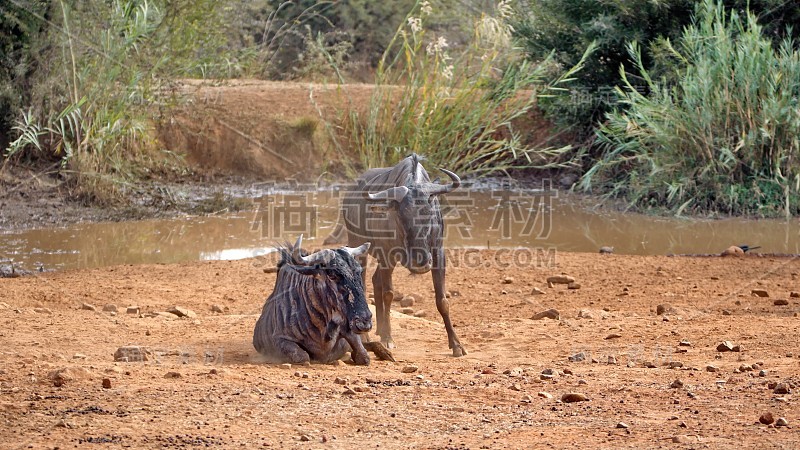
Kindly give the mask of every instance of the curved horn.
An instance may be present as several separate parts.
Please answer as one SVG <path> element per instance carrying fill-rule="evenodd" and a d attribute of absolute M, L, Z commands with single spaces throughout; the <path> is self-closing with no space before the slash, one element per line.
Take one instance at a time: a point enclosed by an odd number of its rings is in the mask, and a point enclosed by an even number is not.
<path fill-rule="evenodd" d="M 431 197 L 432 196 L 439 195 L 448 193 L 456 189 L 461 185 L 461 181 L 459 177 L 454 173 L 444 168 L 440 168 L 440 170 L 446 174 L 451 178 L 452 181 L 453 182 L 447 185 L 443 185 L 432 183 L 426 184 L 425 189 Z"/>
<path fill-rule="evenodd" d="M 302 233 L 298 238 L 293 250 L 292 257 L 295 264 L 300 265 L 310 265 L 325 261 L 325 256 L 326 256 L 324 251 L 320 251 L 307 256 L 302 256 L 300 252 L 302 241 Z"/>
<path fill-rule="evenodd" d="M 351 256 L 356 257 L 366 253 L 368 250 L 371 244 L 370 242 L 367 242 L 356 248 L 347 247 L 347 246 L 343 247 L 344 250 L 348 252 Z"/>
<path fill-rule="evenodd" d="M 407 194 L 409 190 L 406 186 L 400 186 L 398 187 L 394 187 L 372 194 L 371 195 L 368 191 L 364 191 L 364 195 L 368 200 L 373 201 L 380 201 L 389 200 L 402 201 Z"/>

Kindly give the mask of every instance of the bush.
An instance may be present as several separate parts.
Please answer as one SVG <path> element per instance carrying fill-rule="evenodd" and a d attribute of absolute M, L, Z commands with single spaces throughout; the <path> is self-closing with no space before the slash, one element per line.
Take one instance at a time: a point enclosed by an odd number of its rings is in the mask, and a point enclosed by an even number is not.
<path fill-rule="evenodd" d="M 676 67 L 673 75 L 656 81 L 647 71 L 637 44 L 629 45 L 629 52 L 649 93 L 644 96 L 623 72 L 623 87 L 617 90 L 622 108 L 608 115 L 598 134 L 606 151 L 581 180 L 585 190 L 596 188 L 627 199 L 631 204 L 641 208 L 666 207 L 679 214 L 684 211 L 763 215 L 792 214 L 799 211 L 800 169 L 800 57 L 791 39 L 784 39 L 776 49 L 752 13 L 741 16 L 734 11 L 728 16 L 722 3 L 705 0 L 698 7 L 694 24 L 686 29 L 675 48 L 667 42 L 662 45 L 672 53 L 672 61 L 663 67 Z"/>

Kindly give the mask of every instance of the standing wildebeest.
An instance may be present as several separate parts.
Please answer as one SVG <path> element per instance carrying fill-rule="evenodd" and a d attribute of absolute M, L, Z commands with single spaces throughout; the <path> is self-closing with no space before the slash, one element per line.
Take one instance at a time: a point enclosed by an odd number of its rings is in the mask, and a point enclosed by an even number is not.
<path fill-rule="evenodd" d="M 368 242 L 357 248 L 326 249 L 310 255 L 301 251 L 302 235 L 293 247 L 289 245 L 279 249 L 281 256 L 274 290 L 268 299 L 255 326 L 253 338 L 253 344 L 257 351 L 266 356 L 273 362 L 305 363 L 310 361 L 331 362 L 342 357 L 349 350 L 355 364 L 369 365 L 369 357 L 358 333 L 368 332 L 372 327 L 372 314 L 366 302 L 361 276 L 362 268 L 354 258 L 366 253 L 370 246 Z M 391 354 L 382 354 L 373 343 L 367 343 L 372 351 L 385 359 L 391 359 Z"/>
<path fill-rule="evenodd" d="M 416 275 L 432 271 L 436 305 L 444 321 L 450 347 L 455 357 L 467 354 L 454 331 L 449 314 L 449 303 L 445 294 L 445 278 L 446 264 L 443 246 L 443 222 L 438 197 L 460 187 L 460 179 L 455 173 L 440 168 L 453 181 L 446 185 L 431 182 L 430 177 L 420 163 L 421 158 L 415 153 L 400 161 L 395 167 L 370 169 L 359 177 L 357 189 L 343 199 L 342 218 L 348 233 L 348 245 L 357 245 L 370 241 L 372 245 L 368 252 L 377 259 L 378 267 L 372 278 L 377 318 L 377 332 L 384 344 L 391 349 L 394 345 L 391 334 L 390 309 L 393 298 L 392 285 L 392 272 L 398 262 Z M 358 258 L 362 266 L 366 267 L 367 256 L 363 255 Z"/>

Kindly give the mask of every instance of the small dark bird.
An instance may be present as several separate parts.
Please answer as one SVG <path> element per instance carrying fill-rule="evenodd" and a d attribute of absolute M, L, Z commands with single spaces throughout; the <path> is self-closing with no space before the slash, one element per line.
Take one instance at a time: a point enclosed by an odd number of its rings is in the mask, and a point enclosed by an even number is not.
<path fill-rule="evenodd" d="M 750 250 L 761 248 L 761 246 L 755 246 L 751 247 L 747 245 L 739 245 L 738 247 L 742 249 L 745 253 L 749 251 Z"/>

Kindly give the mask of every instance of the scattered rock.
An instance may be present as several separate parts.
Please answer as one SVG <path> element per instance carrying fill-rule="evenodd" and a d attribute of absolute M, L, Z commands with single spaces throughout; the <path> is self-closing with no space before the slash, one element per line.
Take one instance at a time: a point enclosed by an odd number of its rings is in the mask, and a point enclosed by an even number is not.
<path fill-rule="evenodd" d="M 347 385 L 349 381 L 347 378 L 336 377 L 334 381 L 335 384 L 342 385 Z"/>
<path fill-rule="evenodd" d="M 759 418 L 759 422 L 765 425 L 769 425 L 773 423 L 775 420 L 773 414 L 770 412 L 764 412 Z"/>
<path fill-rule="evenodd" d="M 568 358 L 570 362 L 581 362 L 586 360 L 587 358 L 586 354 L 584 352 L 580 352 L 578 353 L 573 355 Z"/>
<path fill-rule="evenodd" d="M 753 367 L 751 365 L 747 364 L 742 364 L 741 366 L 740 364 L 739 371 L 742 372 L 748 372 L 753 371 Z"/>
<path fill-rule="evenodd" d="M 724 316 L 728 316 L 732 315 L 732 312 L 729 310 L 726 309 L 722 310 L 722 315 Z"/>
<path fill-rule="evenodd" d="M 88 379 L 92 377 L 92 372 L 83 367 L 66 367 L 48 372 L 47 378 L 53 381 L 55 387 L 59 387 L 69 381 Z"/>
<path fill-rule="evenodd" d="M 537 393 L 537 396 L 543 398 L 548 399 L 552 399 L 553 397 L 553 395 L 547 392 L 541 391 Z"/>
<path fill-rule="evenodd" d="M 722 341 L 715 349 L 719 352 L 728 352 L 733 351 L 734 347 L 734 345 L 729 341 Z"/>
<path fill-rule="evenodd" d="M 169 371 L 171 372 L 167 372 L 164 376 L 164 378 L 171 379 L 175 379 L 182 378 L 182 374 L 179 373 L 179 372 Z"/>
<path fill-rule="evenodd" d="M 351 396 L 352 396 L 356 395 L 356 391 L 348 387 L 346 387 L 342 393 L 342 395 Z"/>
<path fill-rule="evenodd" d="M 282 369 L 290 369 L 292 368 L 292 364 L 288 363 L 282 363 L 284 364 L 280 364 L 278 367 Z M 339 360 L 335 360 L 337 361 L 340 363 L 342 362 Z M 342 364 L 338 364 L 336 365 L 340 365 Z M 336 364 L 335 362 L 334 364 Z"/>
<path fill-rule="evenodd" d="M 302 434 L 301 436 L 300 434 L 299 440 L 303 442 L 307 442 L 311 441 L 311 437 L 310 436 L 306 434 Z M 264 269 L 265 271 L 267 270 L 265 269 Z"/>
<path fill-rule="evenodd" d="M 774 395 L 775 394 L 781 395 L 790 394 L 791 390 L 789 386 L 785 383 L 777 383 L 773 390 Z"/>
<path fill-rule="evenodd" d="M 619 422 L 618 424 L 617 422 L 616 428 L 621 429 L 628 429 L 629 427 L 629 425 L 627 423 L 623 422 Z"/>
<path fill-rule="evenodd" d="M 681 340 L 678 345 L 684 347 L 689 347 L 692 345 L 690 341 L 686 340 Z"/>
<path fill-rule="evenodd" d="M 547 283 L 549 288 L 553 288 L 555 284 L 566 284 L 568 285 L 575 282 L 575 280 L 572 276 L 560 275 L 558 276 L 552 276 L 547 278 Z"/>
<path fill-rule="evenodd" d="M 106 312 L 112 312 L 116 313 L 118 308 L 117 307 L 115 304 L 107 304 L 103 307 L 103 311 Z"/>
<path fill-rule="evenodd" d="M 148 348 L 139 346 L 124 346 L 117 349 L 114 354 L 114 360 L 122 362 L 139 362 L 148 361 L 151 352 Z"/>
<path fill-rule="evenodd" d="M 417 371 L 418 370 L 418 366 L 414 365 L 405 365 L 401 370 L 402 373 L 413 373 Z"/>
<path fill-rule="evenodd" d="M 617 333 L 612 333 L 605 337 L 604 339 L 607 340 L 617 339 L 622 337 L 622 335 Z"/>
<path fill-rule="evenodd" d="M 544 291 L 537 287 L 534 287 L 531 292 L 531 295 L 540 295 L 545 294 L 545 291 Z"/>
<path fill-rule="evenodd" d="M 108 378 L 103 378 L 102 383 L 102 387 L 105 389 L 110 389 L 112 386 L 111 380 Z"/>
<path fill-rule="evenodd" d="M 751 290 L 751 295 L 754 296 L 763 298 L 767 298 L 770 296 L 769 295 L 768 291 L 761 289 L 755 289 Z"/>
<path fill-rule="evenodd" d="M 522 403 L 532 403 L 533 399 L 531 396 L 526 394 L 527 395 L 523 395 L 520 401 Z"/>
<path fill-rule="evenodd" d="M 140 308 L 137 306 L 128 306 L 126 309 L 126 313 L 128 314 L 137 315 L 140 313 Z"/>
<path fill-rule="evenodd" d="M 508 388 L 514 391 L 521 391 L 522 389 L 521 385 L 517 383 L 515 383 L 511 385 Z"/>
<path fill-rule="evenodd" d="M 502 281 L 503 284 L 511 284 L 514 282 L 514 278 L 509 276 L 505 276 Z"/>
<path fill-rule="evenodd" d="M 413 306 L 415 302 L 415 298 L 413 296 L 407 295 L 400 300 L 400 306 L 403 307 L 409 307 Z"/>
<path fill-rule="evenodd" d="M 576 290 L 581 288 L 581 284 L 576 282 L 573 282 L 568 284 L 568 289 Z"/>
<path fill-rule="evenodd" d="M 741 352 L 744 350 L 742 346 L 739 344 L 735 345 L 734 345 L 731 351 L 734 352 Z"/>
<path fill-rule="evenodd" d="M 514 367 L 503 372 L 506 376 L 507 375 L 512 378 L 517 378 L 522 377 L 522 376 L 524 372 L 522 368 L 518 367 Z"/>
<path fill-rule="evenodd" d="M 166 311 L 179 317 L 196 318 L 197 314 L 193 311 L 179 306 L 174 306 Z"/>
<path fill-rule="evenodd" d="M 83 303 L 81 306 L 81 308 L 82 310 L 95 311 L 97 310 L 95 306 L 87 303 Z"/>
<path fill-rule="evenodd" d="M 777 299 L 772 303 L 776 306 L 785 306 L 789 305 L 789 301 L 786 299 Z"/>
<path fill-rule="evenodd" d="M 711 365 L 707 365 L 705 369 L 707 372 L 711 372 L 714 373 L 719 371 L 719 369 L 717 366 Z"/>
<path fill-rule="evenodd" d="M 414 309 L 409 307 L 405 307 L 400 309 L 400 312 L 407 315 L 413 315 L 415 311 Z"/>
<path fill-rule="evenodd" d="M 415 317 L 422 318 L 427 317 L 427 312 L 424 310 L 419 310 L 413 313 L 414 318 Z"/>
<path fill-rule="evenodd" d="M 745 253 L 742 248 L 741 248 L 737 246 L 730 246 L 730 247 L 726 249 L 722 252 L 720 256 L 725 257 L 741 257 L 745 255 Z"/>
<path fill-rule="evenodd" d="M 47 308 L 40 307 L 38 308 L 34 308 L 34 312 L 40 314 L 52 314 L 52 312 L 51 310 Z"/>
<path fill-rule="evenodd" d="M 666 313 L 670 313 L 674 312 L 674 308 L 669 304 L 658 304 L 656 308 L 656 314 L 658 315 L 662 315 Z"/>
<path fill-rule="evenodd" d="M 224 309 L 219 305 L 217 304 L 213 304 L 211 307 L 211 311 L 215 313 L 224 313 Z"/>
<path fill-rule="evenodd" d="M 683 435 L 677 435 L 672 437 L 672 439 L 671 439 L 673 443 L 684 444 L 688 444 L 693 442 L 693 441 L 689 436 Z"/>
<path fill-rule="evenodd" d="M 547 318 L 555 320 L 560 320 L 560 314 L 558 310 L 554 309 L 550 309 L 537 313 L 530 318 L 534 320 L 539 320 Z"/>
<path fill-rule="evenodd" d="M 600 247 L 599 252 L 601 254 L 612 254 L 614 250 L 614 247 L 604 246 L 602 247 Z"/>
<path fill-rule="evenodd" d="M 769 371 L 761 369 L 763 370 L 760 370 L 758 376 L 761 377 L 766 377 L 768 374 L 768 372 Z"/>
<path fill-rule="evenodd" d="M 781 417 L 776 420 L 775 425 L 777 427 L 783 427 L 788 426 L 788 422 L 786 418 L 782 417 Z"/>
<path fill-rule="evenodd" d="M 790 294 L 790 298 L 800 298 L 800 292 L 792 291 Z"/>
<path fill-rule="evenodd" d="M 73 356 L 73 359 L 87 359 L 87 356 L 84 354 L 79 353 L 75 353 Z"/>
<path fill-rule="evenodd" d="M 671 361 L 668 363 L 668 367 L 672 369 L 682 368 L 685 365 L 680 361 Z"/>
<path fill-rule="evenodd" d="M 590 399 L 586 395 L 579 393 L 566 393 L 561 396 L 561 401 L 567 403 L 587 401 Z"/>
<path fill-rule="evenodd" d="M 615 365 L 617 364 L 617 360 L 615 356 L 610 356 L 612 355 L 608 356 L 608 362 L 606 362 L 610 365 Z"/>
<path fill-rule="evenodd" d="M 670 384 L 670 388 L 676 389 L 681 388 L 684 386 L 684 382 L 682 380 L 678 379 L 676 379 Z"/>

